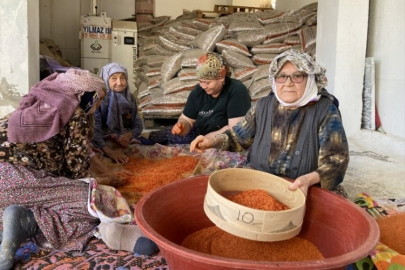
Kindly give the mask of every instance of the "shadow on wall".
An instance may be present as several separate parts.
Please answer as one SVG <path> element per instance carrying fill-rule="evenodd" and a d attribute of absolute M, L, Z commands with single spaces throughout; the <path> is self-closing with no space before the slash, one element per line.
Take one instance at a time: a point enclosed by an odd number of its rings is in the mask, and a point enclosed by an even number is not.
<path fill-rule="evenodd" d="M 0 85 L 0 106 L 6 106 L 10 105 L 15 108 L 18 106 L 21 98 L 21 94 L 17 91 L 16 85 L 10 84 L 8 83 L 5 77 L 4 76 L 1 80 Z"/>

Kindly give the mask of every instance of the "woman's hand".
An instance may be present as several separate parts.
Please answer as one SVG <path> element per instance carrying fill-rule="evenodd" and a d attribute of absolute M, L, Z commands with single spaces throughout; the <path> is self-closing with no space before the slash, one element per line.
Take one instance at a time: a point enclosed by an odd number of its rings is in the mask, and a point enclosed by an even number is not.
<path fill-rule="evenodd" d="M 106 185 L 116 187 L 121 185 L 125 183 L 126 181 L 124 178 L 119 175 L 119 173 L 110 173 L 110 174 L 102 176 L 95 176 L 95 178 L 98 184 Z"/>
<path fill-rule="evenodd" d="M 303 192 L 306 197 L 307 197 L 308 190 L 310 186 L 320 182 L 320 177 L 318 173 L 316 172 L 311 172 L 311 173 L 303 175 L 295 179 L 295 181 L 287 188 L 291 190 L 297 190 L 295 189 L 300 188 Z"/>
<path fill-rule="evenodd" d="M 192 152 L 196 151 L 200 153 L 204 150 L 206 149 L 213 148 L 215 145 L 216 140 L 215 138 L 211 138 L 201 135 L 199 135 L 191 142 L 190 147 L 190 151 Z"/>
<path fill-rule="evenodd" d="M 186 124 L 182 122 L 177 122 L 173 127 L 171 133 L 177 135 L 181 135 L 183 131 L 184 132 L 186 128 Z"/>
<path fill-rule="evenodd" d="M 133 136 L 132 132 L 128 132 L 124 134 L 119 136 L 118 141 L 119 144 L 124 147 L 127 147 L 133 138 Z"/>
<path fill-rule="evenodd" d="M 96 155 L 91 158 L 91 165 L 90 169 L 94 176 L 94 177 L 99 184 L 114 186 L 114 187 L 119 186 L 125 183 L 128 178 L 134 173 L 124 168 L 122 164 L 113 164 L 109 162 L 105 162 Z"/>
<path fill-rule="evenodd" d="M 120 151 L 114 150 L 106 146 L 102 149 L 105 154 L 115 162 L 118 163 L 127 163 L 129 160 L 129 158 L 124 154 Z"/>

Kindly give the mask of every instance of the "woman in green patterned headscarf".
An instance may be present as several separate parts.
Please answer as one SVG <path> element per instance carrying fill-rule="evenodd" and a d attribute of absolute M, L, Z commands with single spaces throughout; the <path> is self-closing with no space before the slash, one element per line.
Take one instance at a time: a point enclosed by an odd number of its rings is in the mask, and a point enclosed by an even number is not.
<path fill-rule="evenodd" d="M 150 133 L 149 140 L 160 143 L 164 141 L 168 143 L 189 143 L 199 134 L 212 137 L 223 132 L 231 127 L 241 120 L 251 106 L 251 102 L 250 95 L 245 85 L 241 82 L 228 76 L 228 68 L 221 55 L 212 52 L 208 52 L 200 57 L 196 66 L 196 76 L 199 82 L 190 93 L 183 111 L 176 123 L 172 128 Z"/>

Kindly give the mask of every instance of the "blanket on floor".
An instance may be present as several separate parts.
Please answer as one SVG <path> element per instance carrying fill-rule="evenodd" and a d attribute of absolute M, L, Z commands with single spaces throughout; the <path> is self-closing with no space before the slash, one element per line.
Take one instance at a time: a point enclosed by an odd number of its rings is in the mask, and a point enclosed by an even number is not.
<path fill-rule="evenodd" d="M 110 249 L 99 239 L 94 238 L 89 243 L 86 249 L 82 252 L 47 252 L 39 250 L 37 246 L 31 242 L 20 248 L 16 255 L 16 259 L 20 262 L 16 265 L 16 269 L 117 269 L 121 270 L 132 269 L 144 269 L 169 270 L 169 267 L 159 251 L 151 257 L 136 256 L 132 253 L 124 251 L 118 251 Z M 217 170 L 228 168 L 247 168 L 246 159 L 246 153 L 236 153 L 212 149 L 208 150 L 201 154 L 193 153 L 189 153 L 189 145 L 175 145 L 165 146 L 157 144 L 152 146 L 140 145 L 132 145 L 130 148 L 131 157 L 135 158 L 158 159 L 168 159 L 179 156 L 192 156 L 199 160 L 193 170 L 178 176 L 182 178 L 199 175 L 208 175 Z M 370 256 L 345 268 L 349 270 L 366 269 L 387 269 L 390 264 L 405 268 L 405 256 L 398 253 L 379 243 Z M 405 211 L 405 206 L 401 206 L 403 202 L 398 200 L 378 199 L 371 198 L 366 194 L 362 192 L 354 202 L 363 208 L 374 217 L 381 215 L 388 215 L 397 213 L 401 211 Z M 143 195 L 136 191 L 127 191 L 125 185 L 119 189 L 125 197 L 135 202 Z"/>

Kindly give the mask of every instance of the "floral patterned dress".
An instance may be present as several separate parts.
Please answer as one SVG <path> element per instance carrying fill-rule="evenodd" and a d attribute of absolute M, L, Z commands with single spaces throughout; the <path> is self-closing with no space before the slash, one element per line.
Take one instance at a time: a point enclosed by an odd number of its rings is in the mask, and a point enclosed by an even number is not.
<path fill-rule="evenodd" d="M 0 120 L 0 162 L 7 162 L 13 164 L 19 164 L 30 167 L 36 170 L 43 170 L 51 173 L 57 176 L 64 176 L 68 178 L 76 179 L 90 176 L 88 169 L 90 165 L 90 150 L 88 137 L 90 130 L 90 124 L 85 113 L 82 109 L 77 108 L 74 112 L 69 122 L 58 134 L 43 142 L 31 143 L 12 143 L 8 141 L 7 132 L 9 115 Z"/>
<path fill-rule="evenodd" d="M 123 223 L 132 221 L 132 217 L 129 207 L 119 193 L 114 188 L 100 185 L 100 187 L 93 178 L 80 179 L 91 175 L 88 170 L 90 163 L 89 137 L 90 127 L 86 114 L 80 109 L 76 109 L 68 124 L 58 134 L 43 142 L 33 143 L 12 143 L 7 141 L 8 116 L 0 119 L 0 230 L 2 230 L 2 217 L 4 209 L 9 206 L 15 204 L 28 208 L 33 212 L 36 221 L 40 230 L 35 237 L 36 242 L 42 247 L 49 250 L 54 249 L 63 251 L 74 250 L 82 250 L 93 235 L 100 221 L 115 222 Z"/>

